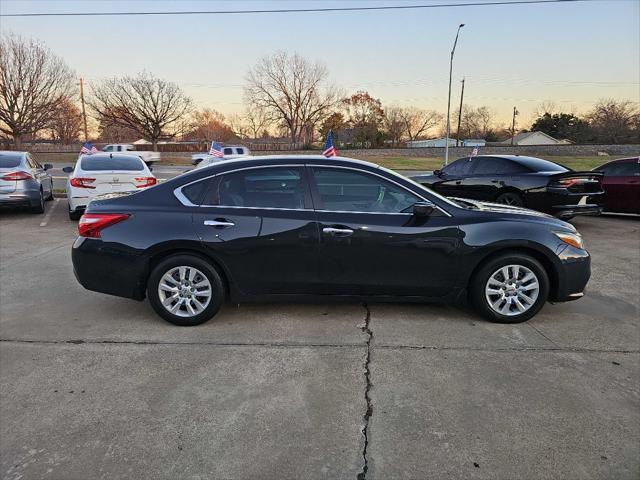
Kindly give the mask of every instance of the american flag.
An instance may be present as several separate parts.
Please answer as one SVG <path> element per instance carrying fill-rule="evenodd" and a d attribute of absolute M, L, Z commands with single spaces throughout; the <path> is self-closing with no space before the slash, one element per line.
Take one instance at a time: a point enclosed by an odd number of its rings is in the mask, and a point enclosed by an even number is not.
<path fill-rule="evenodd" d="M 89 155 L 94 154 L 98 152 L 97 148 L 89 142 L 88 142 L 84 144 L 83 145 L 80 151 L 80 155 L 85 154 Z"/>
<path fill-rule="evenodd" d="M 472 150 L 471 157 L 473 157 L 477 156 L 479 151 L 477 146 Z"/>
<path fill-rule="evenodd" d="M 209 155 L 211 155 L 215 157 L 220 158 L 224 157 L 224 156 L 221 145 L 217 142 L 213 141 L 211 145 L 209 152 Z"/>
<path fill-rule="evenodd" d="M 338 155 L 337 149 L 335 147 L 333 143 L 333 137 L 332 130 L 329 130 L 328 134 L 327 135 L 326 140 L 323 151 L 323 155 L 327 157 L 332 157 Z"/>

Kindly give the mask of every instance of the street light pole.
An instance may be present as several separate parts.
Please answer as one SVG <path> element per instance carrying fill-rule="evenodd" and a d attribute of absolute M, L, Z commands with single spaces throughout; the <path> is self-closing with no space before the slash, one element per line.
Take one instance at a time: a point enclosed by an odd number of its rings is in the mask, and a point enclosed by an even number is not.
<path fill-rule="evenodd" d="M 450 58 L 450 73 L 449 77 L 448 98 L 447 119 L 446 134 L 445 157 L 445 165 L 448 165 L 449 144 L 450 128 L 450 107 L 451 95 L 452 73 L 452 67 L 455 50 L 457 43 L 460 30 L 466 24 L 460 24 L 457 31 Z"/>

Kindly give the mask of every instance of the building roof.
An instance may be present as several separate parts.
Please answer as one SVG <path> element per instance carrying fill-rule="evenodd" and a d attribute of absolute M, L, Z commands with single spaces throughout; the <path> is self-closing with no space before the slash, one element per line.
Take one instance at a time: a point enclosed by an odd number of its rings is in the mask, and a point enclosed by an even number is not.
<path fill-rule="evenodd" d="M 560 141 L 541 131 L 533 131 L 529 132 L 523 132 L 516 134 L 513 138 L 513 144 L 517 143 L 531 136 L 536 135 L 541 135 L 551 140 L 555 143 L 560 143 Z M 511 144 L 512 139 L 511 137 L 506 140 L 500 143 L 507 144 Z"/>

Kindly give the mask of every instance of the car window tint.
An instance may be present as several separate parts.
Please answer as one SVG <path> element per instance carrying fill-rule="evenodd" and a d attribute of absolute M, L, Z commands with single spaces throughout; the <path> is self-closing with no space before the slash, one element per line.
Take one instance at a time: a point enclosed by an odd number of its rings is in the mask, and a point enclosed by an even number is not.
<path fill-rule="evenodd" d="M 231 148 L 224 148 L 223 151 L 224 155 L 232 155 L 233 153 L 233 149 Z"/>
<path fill-rule="evenodd" d="M 449 165 L 443 168 L 443 172 L 448 175 L 466 175 L 470 173 L 472 167 L 472 163 L 469 158 L 462 158 L 457 160 Z"/>
<path fill-rule="evenodd" d="M 0 168 L 14 168 L 20 166 L 22 159 L 22 155 L 0 154 Z"/>
<path fill-rule="evenodd" d="M 195 205 L 199 205 L 203 203 L 203 199 L 205 191 L 210 183 L 212 179 L 208 178 L 203 180 L 202 180 L 186 186 L 181 189 L 182 193 L 191 203 Z"/>
<path fill-rule="evenodd" d="M 474 165 L 473 173 L 478 175 L 493 174 L 507 174 L 522 173 L 527 171 L 527 169 L 516 162 L 501 158 L 493 157 L 479 157 L 471 161 Z"/>
<path fill-rule="evenodd" d="M 139 171 L 144 170 L 144 164 L 139 158 L 131 156 L 113 156 L 97 157 L 91 155 L 85 156 L 81 159 L 81 169 L 87 171 L 113 170 L 124 171 Z"/>
<path fill-rule="evenodd" d="M 608 165 L 603 168 L 596 169 L 604 172 L 606 176 L 632 176 L 637 175 L 640 171 L 640 165 L 636 162 L 631 163 L 616 163 Z"/>
<path fill-rule="evenodd" d="M 304 209 L 305 191 L 305 185 L 301 169 L 288 167 L 267 167 L 269 168 L 251 169 L 243 170 L 223 175 L 217 185 L 217 195 L 208 204 L 227 206 L 265 208 Z"/>
<path fill-rule="evenodd" d="M 550 161 L 534 157 L 518 156 L 517 161 L 532 171 L 537 172 L 552 172 L 550 171 L 559 172 L 565 172 L 570 171 L 561 165 L 554 163 Z"/>
<path fill-rule="evenodd" d="M 313 172 L 322 203 L 322 209 L 334 211 L 346 211 L 392 213 L 408 212 L 414 204 L 420 200 L 417 196 L 402 188 L 377 176 L 366 173 L 361 173 L 350 170 L 330 168 L 314 167 Z"/>
<path fill-rule="evenodd" d="M 244 154 L 244 149 L 242 148 L 238 148 L 236 149 L 237 153 L 237 154 L 242 155 Z"/>

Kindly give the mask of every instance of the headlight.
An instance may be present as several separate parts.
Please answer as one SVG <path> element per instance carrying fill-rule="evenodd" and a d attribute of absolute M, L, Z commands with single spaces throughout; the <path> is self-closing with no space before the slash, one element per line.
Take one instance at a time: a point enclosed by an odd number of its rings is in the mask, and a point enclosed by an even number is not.
<path fill-rule="evenodd" d="M 555 235 L 562 241 L 567 244 L 579 249 L 584 249 L 584 243 L 581 235 L 577 232 L 573 233 L 569 232 L 554 232 Z"/>

